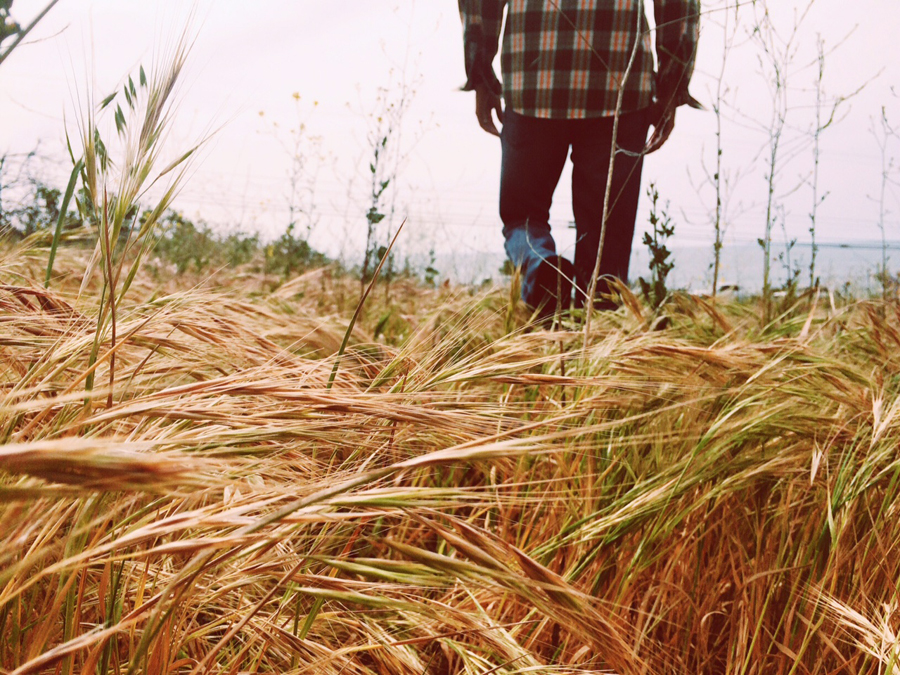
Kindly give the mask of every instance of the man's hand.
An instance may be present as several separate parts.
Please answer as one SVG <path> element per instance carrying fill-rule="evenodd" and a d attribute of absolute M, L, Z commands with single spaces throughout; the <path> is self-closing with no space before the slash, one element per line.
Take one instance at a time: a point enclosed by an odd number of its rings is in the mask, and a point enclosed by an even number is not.
<path fill-rule="evenodd" d="M 672 105 L 661 106 L 655 105 L 651 108 L 651 123 L 654 128 L 653 132 L 644 149 L 644 153 L 647 154 L 654 152 L 663 146 L 670 136 L 674 128 L 676 107 Z"/>
<path fill-rule="evenodd" d="M 674 128 L 676 110 L 680 105 L 685 105 L 695 109 L 704 110 L 704 106 L 692 96 L 687 90 L 683 89 L 679 93 L 662 96 L 659 101 L 650 108 L 650 122 L 653 126 L 654 130 L 644 150 L 645 154 L 655 152 L 668 140 Z"/>
<path fill-rule="evenodd" d="M 494 122 L 492 114 L 496 110 L 498 120 L 502 125 L 503 119 L 503 115 L 502 102 L 500 96 L 492 92 L 485 86 L 480 86 L 475 88 L 476 100 L 476 114 L 480 127 L 485 131 L 495 136 L 501 136 Z"/>

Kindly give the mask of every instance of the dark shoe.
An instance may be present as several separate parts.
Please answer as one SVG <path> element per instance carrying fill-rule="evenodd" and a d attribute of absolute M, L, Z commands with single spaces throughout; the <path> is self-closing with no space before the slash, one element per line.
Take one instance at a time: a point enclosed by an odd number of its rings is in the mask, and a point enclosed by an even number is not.
<path fill-rule="evenodd" d="M 568 312 L 571 306 L 575 272 L 573 263 L 562 256 L 552 256 L 543 260 L 536 271 L 531 297 L 526 299 L 526 303 L 533 308 L 538 309 L 539 319 L 545 320 L 556 315 L 557 311 Z"/>

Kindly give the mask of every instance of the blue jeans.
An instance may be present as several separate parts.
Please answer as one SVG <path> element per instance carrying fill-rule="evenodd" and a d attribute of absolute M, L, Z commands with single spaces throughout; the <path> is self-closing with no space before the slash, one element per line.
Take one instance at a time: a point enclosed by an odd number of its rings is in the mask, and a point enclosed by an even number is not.
<path fill-rule="evenodd" d="M 589 288 L 598 252 L 612 138 L 613 117 L 578 120 L 551 120 L 523 116 L 507 108 L 501 134 L 502 156 L 500 190 L 500 211 L 507 255 L 514 266 L 521 267 L 523 274 L 522 296 L 527 302 L 535 291 L 534 276 L 542 260 L 557 254 L 549 223 L 549 214 L 553 196 L 571 146 L 573 210 L 577 233 L 574 263 L 576 272 L 576 299 L 580 304 Z M 613 169 L 609 216 L 600 269 L 601 277 L 609 275 L 627 282 L 628 270 L 640 190 L 642 154 L 649 126 L 649 116 L 643 110 L 621 114 L 616 147 L 637 155 L 617 153 Z M 605 292 L 605 284 L 598 284 L 598 292 Z"/>

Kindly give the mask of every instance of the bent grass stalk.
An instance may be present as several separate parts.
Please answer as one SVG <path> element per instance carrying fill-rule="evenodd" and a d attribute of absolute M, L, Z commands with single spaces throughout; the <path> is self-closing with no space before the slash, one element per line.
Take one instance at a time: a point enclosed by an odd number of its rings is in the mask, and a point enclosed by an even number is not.
<path fill-rule="evenodd" d="M 405 219 L 400 225 L 397 230 L 372 276 L 372 278 L 362 295 L 351 318 L 337 354 L 335 358 L 335 362 L 328 380 L 327 389 L 331 389 L 337 375 L 341 361 L 345 352 L 355 325 L 360 315 L 362 309 L 369 294 L 378 280 L 380 273 L 392 250 L 406 222 Z"/>

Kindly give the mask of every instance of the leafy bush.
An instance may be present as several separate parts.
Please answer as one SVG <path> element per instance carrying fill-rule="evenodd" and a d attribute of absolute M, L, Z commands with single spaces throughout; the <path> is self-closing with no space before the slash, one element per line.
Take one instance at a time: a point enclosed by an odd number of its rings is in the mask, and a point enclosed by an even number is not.
<path fill-rule="evenodd" d="M 327 264 L 328 260 L 325 255 L 313 249 L 305 238 L 297 236 L 295 225 L 291 223 L 283 234 L 274 242 L 266 248 L 266 270 L 277 272 L 286 279 L 296 272 L 302 271 Z"/>
<path fill-rule="evenodd" d="M 195 223 L 179 212 L 170 209 L 161 219 L 159 225 L 159 239 L 155 249 L 159 259 L 175 266 L 176 274 L 181 275 L 189 271 L 200 273 L 212 267 L 227 266 L 232 268 L 252 263 L 257 258 L 264 272 L 278 274 L 286 279 L 297 273 L 329 263 L 328 257 L 311 247 L 306 240 L 295 235 L 293 226 L 289 226 L 284 234 L 267 246 L 263 246 L 258 234 L 248 234 L 241 232 L 219 233 L 203 221 Z"/>
<path fill-rule="evenodd" d="M 156 246 L 156 252 L 160 258 L 175 265 L 177 275 L 183 274 L 192 267 L 195 272 L 202 272 L 214 259 L 216 253 L 215 236 L 207 225 L 201 221 L 199 227 L 178 212 L 169 210 L 159 223 L 159 240 Z"/>

